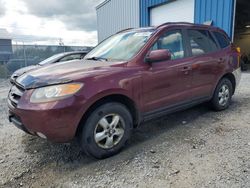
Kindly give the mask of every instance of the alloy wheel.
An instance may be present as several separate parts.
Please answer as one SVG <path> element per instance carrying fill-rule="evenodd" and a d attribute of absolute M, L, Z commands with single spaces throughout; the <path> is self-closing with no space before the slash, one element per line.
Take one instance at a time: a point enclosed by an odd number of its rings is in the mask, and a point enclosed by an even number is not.
<path fill-rule="evenodd" d="M 220 89 L 218 94 L 219 104 L 222 106 L 226 106 L 229 100 L 230 96 L 230 91 L 228 86 L 224 84 Z"/>
<path fill-rule="evenodd" d="M 117 145 L 121 140 L 124 134 L 125 123 L 123 119 L 120 115 L 116 114 L 108 114 L 100 119 L 96 126 L 94 134 L 94 138 L 97 145 L 102 148 L 105 149 L 110 149 Z"/>

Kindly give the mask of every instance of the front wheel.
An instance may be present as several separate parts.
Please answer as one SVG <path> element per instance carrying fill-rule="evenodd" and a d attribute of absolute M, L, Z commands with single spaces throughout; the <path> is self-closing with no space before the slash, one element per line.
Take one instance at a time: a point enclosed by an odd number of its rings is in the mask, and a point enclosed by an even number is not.
<path fill-rule="evenodd" d="M 106 103 L 93 111 L 87 119 L 86 123 L 83 127 L 80 137 L 80 144 L 84 151 L 88 154 L 96 158 L 100 159 L 109 157 L 119 152 L 125 144 L 128 139 L 129 139 L 133 124 L 131 115 L 127 108 L 123 105 L 119 103 Z"/>
<path fill-rule="evenodd" d="M 223 78 L 218 84 L 215 90 L 213 97 L 211 101 L 212 107 L 217 111 L 219 111 L 227 109 L 229 106 L 230 105 L 233 92 L 233 88 L 232 84 L 230 80 L 226 78 Z"/>

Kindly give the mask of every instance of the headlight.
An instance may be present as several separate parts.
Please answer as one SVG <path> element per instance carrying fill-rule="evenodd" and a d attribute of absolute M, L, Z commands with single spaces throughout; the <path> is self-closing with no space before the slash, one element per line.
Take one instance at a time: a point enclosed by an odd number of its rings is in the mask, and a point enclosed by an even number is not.
<path fill-rule="evenodd" d="M 50 86 L 45 87 L 41 88 L 35 89 L 31 96 L 30 101 L 30 102 L 34 103 L 38 103 L 49 102 L 64 99 L 75 94 L 76 93 L 83 87 L 83 84 L 79 83 L 68 83 L 70 84 L 65 84 Z"/>

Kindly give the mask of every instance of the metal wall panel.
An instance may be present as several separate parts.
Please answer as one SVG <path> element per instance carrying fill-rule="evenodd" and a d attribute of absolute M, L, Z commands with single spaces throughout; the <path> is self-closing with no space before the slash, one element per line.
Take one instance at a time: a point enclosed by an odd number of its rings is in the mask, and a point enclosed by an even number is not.
<path fill-rule="evenodd" d="M 152 7 L 160 5 L 168 2 L 170 0 L 140 0 L 140 25 L 141 27 L 145 27 L 150 25 L 150 8 L 152 8 Z"/>
<path fill-rule="evenodd" d="M 151 26 L 155 26 L 168 22 L 187 22 L 194 23 L 194 15 L 195 9 L 194 11 L 195 5 L 195 0 L 179 0 L 175 1 L 171 1 L 162 5 L 151 8 L 150 9 L 150 24 Z"/>
<path fill-rule="evenodd" d="M 120 30 L 130 27 L 144 27 L 150 25 L 150 9 L 173 0 L 107 0 L 97 8 L 98 30 L 98 37 L 99 41 L 101 41 L 112 34 Z M 195 8 L 194 23 L 202 23 L 212 20 L 214 25 L 223 29 L 227 32 L 231 38 L 233 34 L 234 6 L 235 0 L 195 0 Z"/>
<path fill-rule="evenodd" d="M 6 62 L 10 59 L 10 55 L 11 56 L 13 52 L 12 51 L 12 40 L 10 39 L 0 39 L 0 63 L 7 61 Z"/>
<path fill-rule="evenodd" d="M 121 30 L 128 28 L 136 28 L 140 26 L 140 14 L 139 10 L 140 10 L 139 4 L 140 4 L 139 0 L 108 0 L 103 3 L 99 6 L 97 8 L 97 19 L 98 37 L 98 41 L 100 42 L 111 35 Z"/>
<path fill-rule="evenodd" d="M 232 39 L 233 33 L 234 11 L 234 7 L 236 0 L 195 0 L 195 18 L 194 22 L 197 23 L 201 23 L 201 24 L 207 21 L 213 21 L 213 25 L 221 28 L 225 30 Z M 171 0 L 140 0 L 140 26 L 144 27 L 150 25 L 150 9 L 153 7 L 169 2 Z"/>
<path fill-rule="evenodd" d="M 234 11 L 234 6 L 235 0 L 196 0 L 195 5 L 195 23 L 203 23 L 207 21 L 213 21 L 213 25 L 221 28 L 225 30 L 230 37 L 232 38 L 233 34 Z"/>

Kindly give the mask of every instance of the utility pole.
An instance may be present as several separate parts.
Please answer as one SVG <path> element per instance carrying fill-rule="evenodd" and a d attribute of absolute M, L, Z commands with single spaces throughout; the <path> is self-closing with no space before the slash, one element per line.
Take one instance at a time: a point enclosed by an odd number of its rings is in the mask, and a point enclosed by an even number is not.
<path fill-rule="evenodd" d="M 63 46 L 64 52 L 66 51 L 63 40 L 62 38 L 59 38 L 59 46 Z"/>
<path fill-rule="evenodd" d="M 26 52 L 24 42 L 23 43 L 23 52 L 24 56 L 25 68 L 27 65 Z"/>

